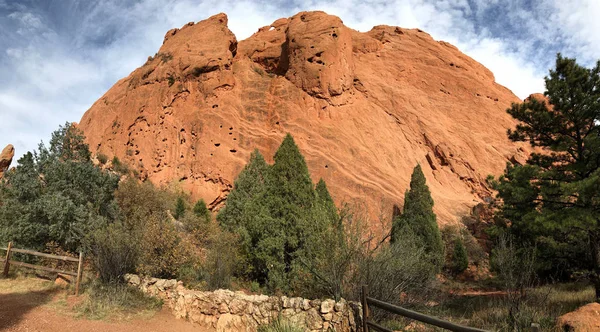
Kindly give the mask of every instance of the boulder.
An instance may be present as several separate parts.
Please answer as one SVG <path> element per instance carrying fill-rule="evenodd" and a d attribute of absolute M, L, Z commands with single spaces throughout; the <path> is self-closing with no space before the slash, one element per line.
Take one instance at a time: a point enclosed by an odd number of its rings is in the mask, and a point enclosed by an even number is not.
<path fill-rule="evenodd" d="M 13 146 L 14 145 L 9 144 L 4 148 L 0 154 L 0 179 L 1 179 L 10 166 L 11 163 L 14 156 L 15 150 Z"/>
<path fill-rule="evenodd" d="M 581 307 L 574 311 L 559 317 L 556 325 L 559 327 L 560 331 L 577 332 L 600 331 L 600 303 L 591 303 Z"/>

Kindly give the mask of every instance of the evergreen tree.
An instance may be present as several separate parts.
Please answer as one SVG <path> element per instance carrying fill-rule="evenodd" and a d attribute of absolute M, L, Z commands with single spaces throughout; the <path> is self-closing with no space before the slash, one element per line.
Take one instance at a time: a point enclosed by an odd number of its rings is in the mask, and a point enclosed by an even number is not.
<path fill-rule="evenodd" d="M 566 275 L 575 270 L 591 270 L 596 290 L 596 297 L 600 300 L 600 60 L 592 70 L 578 65 L 575 59 L 564 58 L 558 53 L 555 67 L 545 79 L 546 85 L 545 95 L 549 100 L 551 106 L 544 102 L 532 99 L 520 104 L 514 104 L 507 112 L 520 121 L 515 130 L 509 130 L 509 138 L 514 141 L 525 141 L 544 151 L 540 153 L 532 153 L 525 165 L 508 165 L 503 176 L 492 182 L 504 204 L 501 210 L 501 216 L 511 221 L 510 232 L 522 243 L 536 243 L 539 261 L 546 262 L 547 266 L 539 266 L 543 271 L 553 273 L 562 272 Z M 556 267 L 563 267 L 563 271 L 557 271 Z"/>
<path fill-rule="evenodd" d="M 397 242 L 400 231 L 407 227 L 421 242 L 435 267 L 439 271 L 443 263 L 444 252 L 442 239 L 433 209 L 434 202 L 432 198 L 420 165 L 417 165 L 414 169 L 411 178 L 410 187 L 405 196 L 403 211 L 400 217 L 396 218 L 392 229 L 391 242 Z"/>
<path fill-rule="evenodd" d="M 340 220 L 335 204 L 327 188 L 325 181 L 322 179 L 320 179 L 316 186 L 315 190 L 317 195 L 317 199 L 318 205 L 323 211 L 324 216 L 328 221 L 330 223 L 335 224 L 339 222 Z"/>
<path fill-rule="evenodd" d="M 82 249 L 85 237 L 98 227 L 102 227 L 116 218 L 117 208 L 112 197 L 118 184 L 118 177 L 110 174 L 93 165 L 88 147 L 81 132 L 68 122 L 52 134 L 49 149 L 42 142 L 36 151 L 27 153 L 18 160 L 15 171 L 6 173 L 0 187 L 2 198 L 0 205 L 0 243 L 12 241 L 18 246 L 34 249 L 43 250 L 46 244 L 53 241 L 60 245 L 64 250 L 74 251 Z"/>
<path fill-rule="evenodd" d="M 317 196 L 304 158 L 300 152 L 291 135 L 287 134 L 274 157 L 275 162 L 271 169 L 271 177 L 267 188 L 265 200 L 271 216 L 275 222 L 274 228 L 280 228 L 285 235 L 284 242 L 284 270 L 276 272 L 286 276 L 287 281 L 275 287 L 284 289 L 289 287 L 289 278 L 299 275 L 297 269 L 301 269 L 300 260 L 309 256 L 307 249 L 312 241 L 312 238 L 323 231 L 326 223 L 318 212 L 317 205 Z"/>
<path fill-rule="evenodd" d="M 176 202 L 175 211 L 173 217 L 178 220 L 183 217 L 186 211 L 184 199 L 182 197 L 178 197 Z"/>
<path fill-rule="evenodd" d="M 211 214 L 210 216 L 210 211 L 207 207 L 206 203 L 203 199 L 199 199 L 194 206 L 193 211 L 196 216 L 200 218 L 204 221 L 208 223 L 210 220 Z"/>
<path fill-rule="evenodd" d="M 468 267 L 468 262 L 469 264 L 467 252 L 462 240 L 459 238 L 455 240 L 452 258 L 452 269 L 455 274 L 459 274 L 465 271 Z"/>
<path fill-rule="evenodd" d="M 238 227 L 248 211 L 249 204 L 264 204 L 257 198 L 264 195 L 266 190 L 266 183 L 269 176 L 270 167 L 266 162 L 261 153 L 256 149 L 251 155 L 248 163 L 237 177 L 234 183 L 234 187 L 227 197 L 226 206 L 219 211 L 217 218 L 221 226 L 227 229 L 232 230 Z"/>

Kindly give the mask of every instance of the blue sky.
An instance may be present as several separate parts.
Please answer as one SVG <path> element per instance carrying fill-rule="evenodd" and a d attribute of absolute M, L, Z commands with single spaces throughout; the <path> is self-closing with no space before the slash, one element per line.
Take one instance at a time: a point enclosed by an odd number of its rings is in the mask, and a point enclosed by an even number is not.
<path fill-rule="evenodd" d="M 290 16 L 301 10 L 322 10 L 340 17 L 348 27 L 367 32 L 375 25 L 384 24 L 425 30 L 436 39 L 448 41 L 490 69 L 498 81 L 523 99 L 532 92 L 543 92 L 543 78 L 552 66 L 557 51 L 578 59 L 580 63 L 591 66 L 600 56 L 600 0 L 396 0 L 280 1 L 116 0 L 26 0 L 20 1 L 0 0 L 0 149 L 10 143 L 15 146 L 17 157 L 35 148 L 41 140 L 47 141 L 52 131 L 66 121 L 78 121 L 91 104 L 117 81 L 144 63 L 147 57 L 157 51 L 167 30 L 223 12 L 229 16 L 229 26 L 239 40 L 247 38 L 260 27 L 268 25 L 278 18 Z"/>

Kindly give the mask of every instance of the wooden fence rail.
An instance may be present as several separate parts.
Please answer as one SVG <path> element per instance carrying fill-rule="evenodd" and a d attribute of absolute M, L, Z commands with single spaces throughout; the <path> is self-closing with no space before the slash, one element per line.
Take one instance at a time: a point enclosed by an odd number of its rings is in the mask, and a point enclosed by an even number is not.
<path fill-rule="evenodd" d="M 0 262 L 4 263 L 3 276 L 8 278 L 9 270 L 11 265 L 29 268 L 44 271 L 64 274 L 76 277 L 75 290 L 75 294 L 79 296 L 79 290 L 83 269 L 83 253 L 79 252 L 79 258 L 76 258 L 43 253 L 25 249 L 12 248 L 12 242 L 9 242 L 8 246 L 0 249 L 6 251 L 6 255 L 3 261 L 0 257 Z M 12 253 L 21 253 L 47 258 L 71 262 L 78 262 L 77 272 L 61 270 L 39 265 L 32 264 L 16 261 L 10 259 Z"/>
<path fill-rule="evenodd" d="M 363 316 L 362 322 L 363 324 L 363 332 L 368 332 L 372 329 L 377 331 L 386 332 L 393 332 L 392 330 L 378 324 L 369 320 L 370 310 L 369 305 L 382 309 L 386 311 L 432 325 L 456 332 L 488 332 L 484 330 L 476 328 L 463 326 L 431 316 L 420 313 L 397 306 L 372 298 L 368 296 L 368 287 L 363 285 L 361 297 Z"/>

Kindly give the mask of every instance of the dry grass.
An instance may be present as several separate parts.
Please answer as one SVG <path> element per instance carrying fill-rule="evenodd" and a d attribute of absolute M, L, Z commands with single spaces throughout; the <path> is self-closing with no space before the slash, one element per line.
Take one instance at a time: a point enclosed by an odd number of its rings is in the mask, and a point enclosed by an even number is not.
<path fill-rule="evenodd" d="M 44 279 L 28 277 L 24 275 L 18 275 L 11 278 L 0 278 L 0 294 L 20 294 L 34 292 L 50 291 L 55 290 L 58 288 L 52 281 L 44 280 Z"/>
<path fill-rule="evenodd" d="M 513 331 L 508 325 L 508 310 L 501 292 L 482 293 L 482 295 L 475 295 L 472 291 L 469 295 L 444 295 L 437 299 L 440 305 L 432 306 L 418 305 L 412 308 L 418 311 L 442 318 L 453 322 L 468 326 L 476 327 L 492 331 Z M 592 286 L 584 284 L 569 283 L 563 284 L 547 285 L 529 290 L 526 300 L 520 309 L 523 319 L 519 330 L 526 331 L 532 322 L 539 323 L 542 331 L 557 331 L 556 320 L 559 316 L 572 311 L 595 300 L 595 293 Z M 413 322 L 410 320 L 397 317 L 384 323 L 385 325 L 396 330 L 401 330 Z M 423 325 L 425 331 L 441 331 L 443 330 Z"/>
<path fill-rule="evenodd" d="M 162 306 L 162 300 L 146 295 L 139 290 L 122 284 L 103 284 L 98 282 L 94 282 L 87 288 L 82 301 L 73 308 L 78 317 L 84 317 L 88 319 L 98 320 L 98 319 L 115 321 L 128 320 L 141 317 L 146 318 L 153 316 Z"/>

